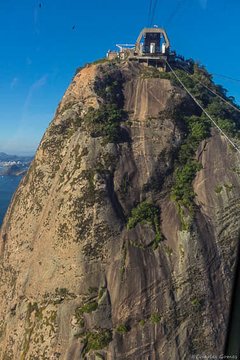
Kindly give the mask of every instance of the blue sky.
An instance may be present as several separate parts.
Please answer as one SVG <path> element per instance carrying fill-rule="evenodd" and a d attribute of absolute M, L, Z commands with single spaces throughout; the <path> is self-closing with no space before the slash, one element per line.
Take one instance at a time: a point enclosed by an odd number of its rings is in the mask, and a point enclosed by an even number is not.
<path fill-rule="evenodd" d="M 114 47 L 115 43 L 134 43 L 140 31 L 147 23 L 150 0 L 89 0 L 0 0 L 0 119 L 1 123 L 0 140 L 0 150 L 10 153 L 29 154 L 35 151 L 42 136 L 53 116 L 56 108 L 71 80 L 77 67 L 96 59 L 104 57 L 107 50 Z M 207 66 L 210 72 L 240 79 L 239 59 L 240 55 L 239 37 L 240 33 L 239 21 L 240 5 L 239 0 L 158 0 L 154 24 L 165 27 L 170 38 L 172 49 L 187 57 L 191 57 Z M 232 81 L 216 76 L 214 80 L 227 88 L 231 94 L 240 102 L 240 82 Z"/>

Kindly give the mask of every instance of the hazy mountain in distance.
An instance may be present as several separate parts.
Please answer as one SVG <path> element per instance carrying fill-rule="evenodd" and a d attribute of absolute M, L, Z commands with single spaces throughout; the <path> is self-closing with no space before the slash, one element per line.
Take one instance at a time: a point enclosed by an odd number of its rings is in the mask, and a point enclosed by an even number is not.
<path fill-rule="evenodd" d="M 33 157 L 33 156 L 10 155 L 3 152 L 0 152 L 0 161 L 8 162 L 9 161 L 15 161 L 28 162 L 32 161 Z"/>

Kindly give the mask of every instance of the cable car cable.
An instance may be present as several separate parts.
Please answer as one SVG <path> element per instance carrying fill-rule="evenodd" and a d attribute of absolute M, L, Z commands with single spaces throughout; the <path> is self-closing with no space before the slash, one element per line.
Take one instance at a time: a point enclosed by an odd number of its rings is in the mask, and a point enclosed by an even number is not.
<path fill-rule="evenodd" d="M 149 8 L 147 21 L 147 25 L 150 26 L 150 21 L 152 9 L 152 0 L 150 0 Z"/>
<path fill-rule="evenodd" d="M 150 26 L 154 24 L 153 23 L 154 19 L 157 6 L 158 0 L 155 0 L 155 4 L 154 2 L 152 13 Z"/>
<path fill-rule="evenodd" d="M 204 87 L 209 91 L 218 97 L 228 105 L 234 109 L 235 110 L 239 112 L 240 112 L 240 109 L 238 108 L 233 104 L 228 101 L 216 92 L 203 83 L 199 80 L 196 79 L 196 81 Z M 188 76 L 191 76 L 191 74 L 179 64 L 182 69 L 186 72 Z"/>
<path fill-rule="evenodd" d="M 199 102 L 191 93 L 187 88 L 179 77 L 173 69 L 167 60 L 166 61 L 166 62 L 171 71 L 182 86 L 189 95 L 201 109 L 205 114 L 211 121 L 219 131 L 225 138 L 236 150 L 240 155 L 240 150 L 236 144 L 231 140 L 219 126 L 216 122 L 208 113 L 204 108 Z"/>
<path fill-rule="evenodd" d="M 233 293 L 231 301 L 231 308 L 229 316 L 227 336 L 226 335 L 224 350 L 224 354 L 233 358 L 239 359 L 240 353 L 239 343 L 238 338 L 240 326 L 239 323 L 239 304 L 240 298 L 239 287 L 240 283 L 239 260 L 236 267 L 236 273 L 234 282 Z M 190 96 L 195 102 L 202 110 L 213 123 L 230 144 L 236 149 L 239 154 L 240 150 L 237 145 L 233 143 L 233 142 L 224 132 L 217 124 L 202 106 L 186 87 L 166 59 L 166 62 L 169 67 L 171 71 L 182 86 Z M 238 247 L 238 256 L 240 250 Z"/>
<path fill-rule="evenodd" d="M 240 79 L 237 79 L 227 76 L 215 73 L 211 74 L 214 76 L 218 76 L 232 81 L 239 82 L 240 82 Z"/>
<path fill-rule="evenodd" d="M 171 22 L 178 13 L 185 5 L 188 1 L 189 0 L 179 0 L 176 4 L 175 8 L 173 10 L 170 14 L 166 21 L 165 26 L 171 25 L 170 24 Z"/>

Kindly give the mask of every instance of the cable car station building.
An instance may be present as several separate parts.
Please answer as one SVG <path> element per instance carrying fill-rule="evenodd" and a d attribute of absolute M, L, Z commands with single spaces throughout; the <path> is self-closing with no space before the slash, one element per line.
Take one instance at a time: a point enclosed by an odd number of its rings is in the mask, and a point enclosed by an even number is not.
<path fill-rule="evenodd" d="M 170 53 L 170 44 L 169 39 L 164 29 L 156 27 L 151 28 L 144 28 L 141 32 L 138 37 L 135 45 L 130 44 L 116 45 L 119 49 L 119 51 L 108 51 L 107 58 L 110 60 L 117 58 L 124 60 L 127 59 L 130 61 L 137 61 L 140 63 L 145 63 L 145 64 L 161 68 L 166 71 L 166 61 L 174 60 L 176 53 L 174 52 Z"/>

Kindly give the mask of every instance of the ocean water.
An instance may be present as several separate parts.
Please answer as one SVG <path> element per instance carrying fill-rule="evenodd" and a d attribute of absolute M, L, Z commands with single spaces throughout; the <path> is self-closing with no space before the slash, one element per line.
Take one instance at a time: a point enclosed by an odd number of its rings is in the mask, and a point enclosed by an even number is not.
<path fill-rule="evenodd" d="M 0 226 L 1 226 L 4 216 L 10 203 L 11 199 L 19 184 L 21 180 L 21 176 L 0 176 Z"/>

